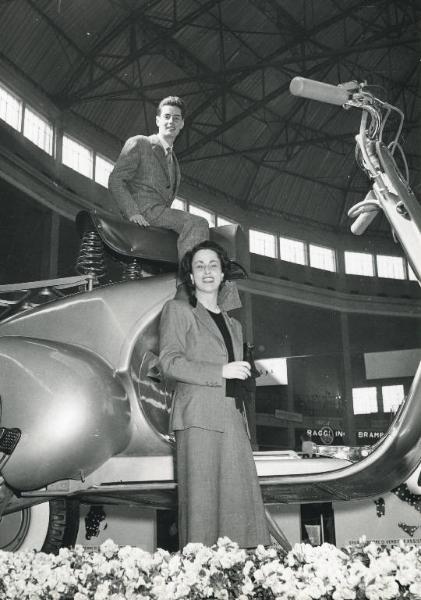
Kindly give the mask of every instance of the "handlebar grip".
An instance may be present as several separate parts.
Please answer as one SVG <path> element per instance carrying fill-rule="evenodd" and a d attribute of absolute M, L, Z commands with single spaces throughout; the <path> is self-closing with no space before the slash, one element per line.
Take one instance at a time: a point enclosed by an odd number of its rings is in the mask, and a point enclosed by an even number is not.
<path fill-rule="evenodd" d="M 355 235 L 359 235 L 363 234 L 379 212 L 379 210 L 374 209 L 369 211 L 361 213 L 352 224 L 350 228 L 352 233 Z"/>
<path fill-rule="evenodd" d="M 344 104 L 350 99 L 351 95 L 345 88 L 301 77 L 294 77 L 290 83 L 290 91 L 293 95 L 331 104 L 342 106 Z"/>
<path fill-rule="evenodd" d="M 355 235 L 359 235 L 363 234 L 379 212 L 380 208 L 376 198 L 374 190 L 370 189 L 363 200 L 349 209 L 348 214 L 349 219 L 355 218 L 355 220 L 351 226 L 351 232 Z"/>

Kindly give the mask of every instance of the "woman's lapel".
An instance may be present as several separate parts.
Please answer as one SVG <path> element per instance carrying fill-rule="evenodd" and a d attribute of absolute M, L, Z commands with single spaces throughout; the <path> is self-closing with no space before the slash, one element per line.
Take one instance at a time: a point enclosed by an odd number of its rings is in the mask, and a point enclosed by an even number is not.
<path fill-rule="evenodd" d="M 197 306 L 193 308 L 193 311 L 202 324 L 217 338 L 221 345 L 225 348 L 225 343 L 223 339 L 222 335 L 218 327 L 212 318 L 209 314 L 206 308 L 199 302 L 197 302 Z"/>
<path fill-rule="evenodd" d="M 221 333 L 215 322 L 209 314 L 206 308 L 199 302 L 197 304 L 193 311 L 201 322 L 218 340 L 223 348 L 226 350 L 225 342 Z M 238 337 L 234 326 L 234 322 L 224 310 L 222 313 L 232 340 L 235 360 L 242 360 L 242 352 L 241 341 Z M 238 356 L 240 352 L 241 356 Z"/>
<path fill-rule="evenodd" d="M 234 326 L 235 321 L 230 317 L 226 311 L 223 311 L 223 315 L 229 331 L 231 336 L 235 360 L 243 360 L 243 350 L 240 338 L 238 337 L 236 328 Z"/>

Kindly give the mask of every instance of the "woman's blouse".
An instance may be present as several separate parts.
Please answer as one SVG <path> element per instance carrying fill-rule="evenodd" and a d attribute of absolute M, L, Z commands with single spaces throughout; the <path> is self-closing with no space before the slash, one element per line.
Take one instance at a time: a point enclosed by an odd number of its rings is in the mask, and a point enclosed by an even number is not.
<path fill-rule="evenodd" d="M 208 310 L 208 312 L 216 324 L 219 329 L 224 340 L 228 355 L 228 362 L 234 362 L 234 354 L 232 340 L 231 336 L 228 329 L 224 318 L 222 313 L 216 313 Z M 235 398 L 238 396 L 237 391 L 237 379 L 226 379 L 226 397 L 231 397 Z"/>

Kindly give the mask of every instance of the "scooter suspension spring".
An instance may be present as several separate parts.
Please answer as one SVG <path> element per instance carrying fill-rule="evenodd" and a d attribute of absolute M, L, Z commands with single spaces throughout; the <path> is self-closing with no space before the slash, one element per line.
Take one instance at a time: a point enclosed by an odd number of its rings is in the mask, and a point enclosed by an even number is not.
<path fill-rule="evenodd" d="M 76 267 L 77 272 L 84 275 L 91 275 L 99 279 L 105 276 L 106 272 L 104 257 L 103 244 L 100 237 L 96 231 L 86 231 L 82 238 L 78 257 Z"/>
<path fill-rule="evenodd" d="M 141 261 L 137 258 L 133 258 L 126 264 L 123 275 L 123 279 L 131 281 L 142 279 L 142 274 Z"/>

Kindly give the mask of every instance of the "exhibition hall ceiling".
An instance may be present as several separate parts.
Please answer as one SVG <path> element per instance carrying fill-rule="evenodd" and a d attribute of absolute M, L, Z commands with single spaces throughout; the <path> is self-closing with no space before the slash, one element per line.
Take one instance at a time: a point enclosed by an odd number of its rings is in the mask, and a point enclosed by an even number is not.
<path fill-rule="evenodd" d="M 182 95 L 188 107 L 184 131 L 176 144 L 185 182 L 249 211 L 339 231 L 349 229 L 348 208 L 364 198 L 370 183 L 355 164 L 354 148 L 360 113 L 292 96 L 289 91 L 290 80 L 298 75 L 334 84 L 352 81 L 365 82 L 373 93 L 404 110 L 406 118 L 402 139 L 411 174 L 411 184 L 415 192 L 421 192 L 420 89 L 421 1 L 415 0 L 0 0 L 0 60 L 10 71 L 34 84 L 62 111 L 76 114 L 122 143 L 130 135 L 155 132 L 155 105 L 166 95 Z M 387 229 L 384 218 L 378 217 L 373 224 L 374 232 Z"/>

